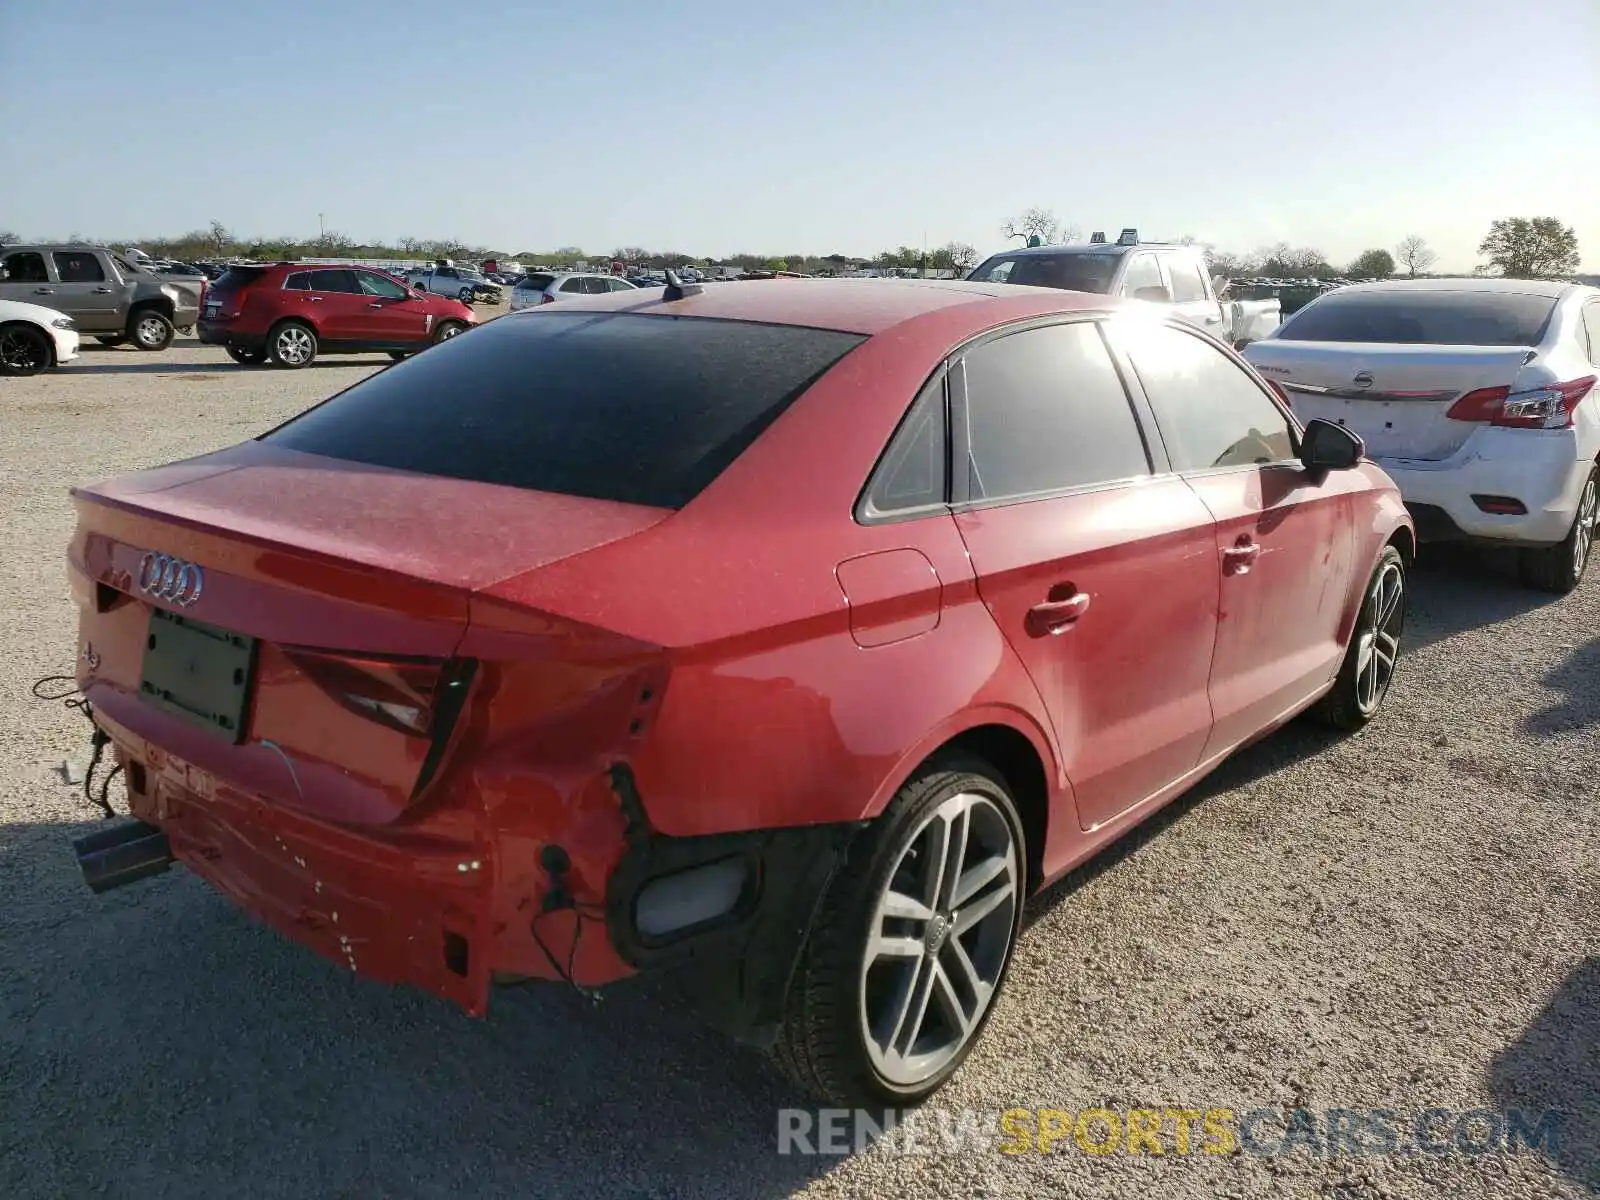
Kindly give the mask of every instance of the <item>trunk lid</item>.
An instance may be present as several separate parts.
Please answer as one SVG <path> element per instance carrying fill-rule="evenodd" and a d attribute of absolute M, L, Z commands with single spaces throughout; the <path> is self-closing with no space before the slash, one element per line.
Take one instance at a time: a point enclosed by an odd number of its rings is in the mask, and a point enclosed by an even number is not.
<path fill-rule="evenodd" d="M 1477 427 L 1473 422 L 1451 419 L 1446 415 L 1459 397 L 1481 388 L 1513 387 L 1522 368 L 1534 355 L 1532 348 L 1400 345 L 1377 343 L 1314 342 L 1271 338 L 1249 344 L 1242 353 L 1265 377 L 1286 390 L 1296 414 L 1303 420 L 1321 418 L 1343 424 L 1364 439 L 1369 454 L 1376 459 L 1442 460 L 1453 456 Z"/>
<path fill-rule="evenodd" d="M 337 821 L 374 825 L 396 819 L 436 767 L 459 703 L 443 694 L 470 676 L 455 656 L 471 622 L 471 593 L 504 579 L 647 529 L 671 514 L 662 510 L 369 467 L 254 442 L 73 491 L 79 522 L 70 552 L 73 587 L 81 611 L 80 684 L 100 714 L 206 777 Z"/>

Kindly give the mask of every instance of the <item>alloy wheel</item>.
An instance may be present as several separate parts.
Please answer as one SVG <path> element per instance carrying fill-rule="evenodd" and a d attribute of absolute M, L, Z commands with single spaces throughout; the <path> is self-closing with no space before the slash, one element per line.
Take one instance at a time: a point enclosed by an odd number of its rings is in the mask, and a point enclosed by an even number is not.
<path fill-rule="evenodd" d="M 936 1075 L 963 1051 L 982 1023 L 1003 974 L 1011 944 L 1021 885 L 1018 848 L 1010 823 L 993 800 L 971 791 L 951 796 L 930 813 L 907 842 L 872 912 L 860 982 L 858 1012 L 860 1030 L 871 1065 L 890 1085 L 915 1087 Z"/>
<path fill-rule="evenodd" d="M 1360 634 L 1355 683 L 1356 701 L 1363 714 L 1368 715 L 1375 711 L 1386 692 L 1392 678 L 1398 654 L 1399 638 L 1403 620 L 1404 576 L 1399 564 L 1391 561 L 1385 564 L 1372 585 L 1367 607 L 1373 616 Z"/>
<path fill-rule="evenodd" d="M 303 328 L 291 327 L 280 331 L 275 341 L 275 355 L 282 361 L 291 365 L 300 365 L 308 361 L 312 352 L 311 336 Z"/>
<path fill-rule="evenodd" d="M 19 374 L 31 374 L 44 370 L 48 365 L 48 355 L 42 339 L 23 329 L 7 329 L 0 332 L 0 363 L 9 371 Z"/>
<path fill-rule="evenodd" d="M 1597 480 L 1591 475 L 1584 487 L 1575 521 L 1572 537 L 1573 549 L 1573 575 L 1580 578 L 1585 570 L 1592 546 L 1597 513 Z"/>
<path fill-rule="evenodd" d="M 137 323 L 135 331 L 135 336 L 142 346 L 159 346 L 166 336 L 166 324 L 162 319 L 156 316 L 146 316 Z"/>

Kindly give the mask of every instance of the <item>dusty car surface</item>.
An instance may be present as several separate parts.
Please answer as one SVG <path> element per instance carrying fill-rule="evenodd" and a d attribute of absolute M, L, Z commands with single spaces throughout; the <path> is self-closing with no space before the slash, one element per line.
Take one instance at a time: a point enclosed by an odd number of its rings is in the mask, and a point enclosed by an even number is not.
<path fill-rule="evenodd" d="M 111 887 L 182 862 L 256 916 L 351 971 L 426 988 L 480 1015 L 496 982 L 537 977 L 597 987 L 635 971 L 688 965 L 718 1020 L 831 1102 L 906 1103 L 930 1094 L 958 1068 L 989 1019 L 1019 932 L 1024 898 L 1147 818 L 1238 748 L 1311 707 L 1348 729 L 1378 713 L 1397 662 L 1414 532 L 1395 488 L 1345 429 L 1297 420 L 1233 351 L 1182 323 L 1102 296 L 1004 286 L 820 280 L 793 287 L 753 283 L 585 298 L 507 316 L 360 382 L 266 434 L 220 452 L 78 488 L 69 570 L 81 617 L 78 681 L 125 777 L 133 819 L 78 844 L 90 886 Z"/>

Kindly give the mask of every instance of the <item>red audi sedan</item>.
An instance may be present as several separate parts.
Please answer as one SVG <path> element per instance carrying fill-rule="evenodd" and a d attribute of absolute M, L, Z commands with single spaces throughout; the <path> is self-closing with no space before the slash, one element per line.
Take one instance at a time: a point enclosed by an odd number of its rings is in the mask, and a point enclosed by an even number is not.
<path fill-rule="evenodd" d="M 259 918 L 353 972 L 427 988 L 481 1015 L 493 984 L 542 976 L 590 989 L 639 970 L 685 967 L 719 1021 L 830 1102 L 906 1104 L 928 1095 L 956 1070 L 991 1015 L 1018 933 L 1024 898 L 1160 809 L 1238 748 L 1313 706 L 1340 728 L 1361 727 L 1381 706 L 1396 666 L 1414 534 L 1395 487 L 1340 425 L 1297 422 L 1280 397 L 1228 348 L 1183 325 L 1100 296 L 964 282 L 772 281 L 581 300 L 502 318 L 362 381 L 253 441 L 77 490 L 70 565 L 82 622 L 77 678 L 126 781 L 131 820 L 79 841 L 79 863 L 97 891 L 183 863 Z"/>

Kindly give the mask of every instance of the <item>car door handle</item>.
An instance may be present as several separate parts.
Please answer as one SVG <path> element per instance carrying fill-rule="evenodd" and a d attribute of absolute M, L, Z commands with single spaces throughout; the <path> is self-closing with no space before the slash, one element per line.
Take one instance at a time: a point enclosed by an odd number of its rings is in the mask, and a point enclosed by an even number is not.
<path fill-rule="evenodd" d="M 112 294 L 113 289 L 109 287 L 103 287 L 95 289 L 95 294 Z"/>
<path fill-rule="evenodd" d="M 1247 574 L 1261 553 L 1261 546 L 1254 542 L 1241 542 L 1223 550 L 1224 573 L 1239 575 Z"/>
<path fill-rule="evenodd" d="M 370 309 L 380 309 L 385 306 L 379 302 L 370 303 L 367 307 Z"/>
<path fill-rule="evenodd" d="M 34 290 L 34 294 L 53 294 L 55 289 L 48 287 L 40 287 L 35 289 Z"/>
<path fill-rule="evenodd" d="M 314 303 L 319 303 L 323 302 L 323 298 L 318 296 L 312 296 L 307 298 L 309 302 Z"/>
<path fill-rule="evenodd" d="M 1072 628 L 1088 609 L 1091 601 L 1090 595 L 1082 592 L 1076 592 L 1062 599 L 1047 600 L 1034 605 L 1028 611 L 1029 624 L 1033 629 L 1053 635 L 1058 635 Z"/>

